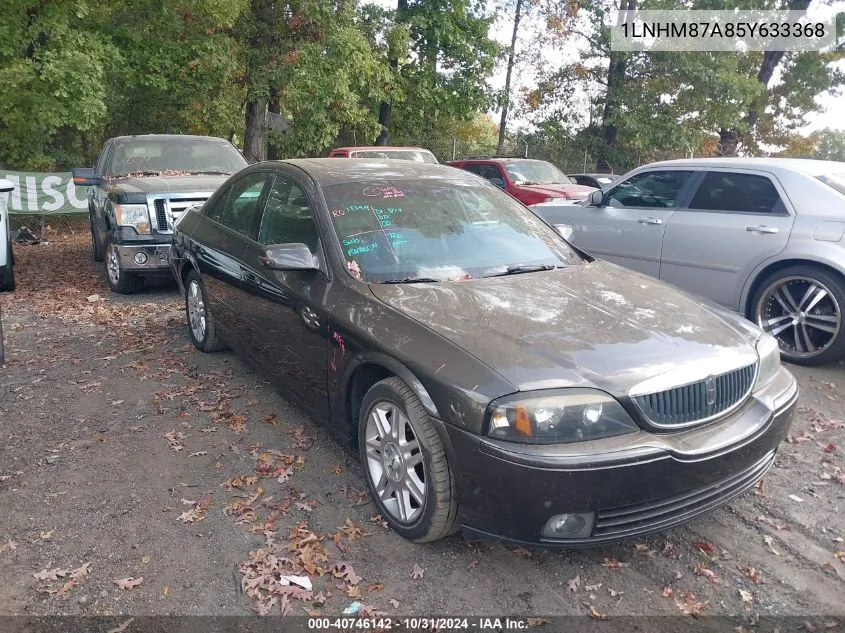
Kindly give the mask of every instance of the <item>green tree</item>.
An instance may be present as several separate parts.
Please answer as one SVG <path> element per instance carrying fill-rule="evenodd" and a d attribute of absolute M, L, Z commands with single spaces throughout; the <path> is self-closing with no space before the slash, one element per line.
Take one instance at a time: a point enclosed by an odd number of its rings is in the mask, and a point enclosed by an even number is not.
<path fill-rule="evenodd" d="M 808 157 L 825 160 L 845 162 L 845 131 L 826 128 L 814 133 L 811 138 L 815 145 L 815 149 Z"/>

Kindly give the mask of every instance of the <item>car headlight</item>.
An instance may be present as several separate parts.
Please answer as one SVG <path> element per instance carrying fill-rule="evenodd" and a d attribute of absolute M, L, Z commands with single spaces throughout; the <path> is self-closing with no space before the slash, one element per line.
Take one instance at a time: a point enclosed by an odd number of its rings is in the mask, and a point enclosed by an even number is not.
<path fill-rule="evenodd" d="M 756 381 L 754 387 L 754 392 L 764 387 L 774 379 L 780 369 L 781 364 L 780 359 L 780 351 L 777 339 L 768 333 L 764 333 L 756 344 L 756 348 L 759 359 L 759 363 Z"/>
<path fill-rule="evenodd" d="M 148 210 L 146 205 L 138 204 L 122 204 L 115 206 L 115 218 L 118 226 L 127 226 L 135 228 L 139 234 L 150 234 L 150 219 Z"/>
<path fill-rule="evenodd" d="M 523 443 L 548 444 L 580 442 L 635 432 L 640 429 L 620 404 L 612 397 L 600 391 L 588 389 L 563 389 L 530 394 L 516 394 L 495 400 L 488 406 L 487 435 L 499 439 Z"/>

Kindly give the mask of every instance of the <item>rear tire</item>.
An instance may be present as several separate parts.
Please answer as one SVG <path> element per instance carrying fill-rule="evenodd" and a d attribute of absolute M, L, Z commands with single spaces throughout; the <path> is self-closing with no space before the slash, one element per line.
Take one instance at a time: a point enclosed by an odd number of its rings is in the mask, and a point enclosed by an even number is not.
<path fill-rule="evenodd" d="M 426 411 L 413 391 L 400 378 L 392 377 L 376 383 L 367 393 L 361 405 L 359 425 L 359 448 L 369 491 L 378 510 L 396 532 L 408 540 L 418 543 L 431 542 L 445 537 L 457 531 L 458 504 L 456 482 L 439 434 Z"/>
<path fill-rule="evenodd" d="M 194 346 L 201 351 L 209 353 L 222 350 L 227 347 L 217 331 L 216 322 L 208 306 L 207 296 L 200 275 L 193 269 L 188 274 L 185 281 L 185 297 L 186 313 L 189 335 Z"/>
<path fill-rule="evenodd" d="M 121 294 L 133 294 L 141 288 L 142 284 L 142 280 L 137 274 L 128 272 L 122 268 L 117 250 L 113 243 L 109 243 L 106 248 L 105 257 L 105 269 L 107 281 L 112 291 Z"/>
<path fill-rule="evenodd" d="M 842 312 L 845 307 L 845 278 L 822 268 L 810 265 L 794 265 L 772 273 L 763 280 L 754 296 L 751 306 L 751 319 L 778 339 L 783 360 L 800 365 L 819 365 L 837 361 L 845 357 L 845 326 Z"/>

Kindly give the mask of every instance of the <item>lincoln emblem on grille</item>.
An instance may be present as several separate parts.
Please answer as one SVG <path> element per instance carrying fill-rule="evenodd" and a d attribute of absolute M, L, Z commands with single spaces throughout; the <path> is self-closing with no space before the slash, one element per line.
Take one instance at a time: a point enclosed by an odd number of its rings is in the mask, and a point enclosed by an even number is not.
<path fill-rule="evenodd" d="M 715 402 L 716 398 L 716 382 L 714 376 L 710 376 L 705 379 L 706 395 L 706 401 L 708 406 L 712 406 Z"/>

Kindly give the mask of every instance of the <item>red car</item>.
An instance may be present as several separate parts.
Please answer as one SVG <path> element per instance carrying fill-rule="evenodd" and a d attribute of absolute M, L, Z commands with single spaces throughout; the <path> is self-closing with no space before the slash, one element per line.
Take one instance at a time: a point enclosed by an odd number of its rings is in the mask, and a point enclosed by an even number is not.
<path fill-rule="evenodd" d="M 478 174 L 506 191 L 527 206 L 557 199 L 572 201 L 584 200 L 595 188 L 577 184 L 552 164 L 546 161 L 520 158 L 467 158 L 450 161 L 446 164 Z"/>
<path fill-rule="evenodd" d="M 422 148 L 410 147 L 368 146 L 360 147 L 345 147 L 333 149 L 328 156 L 331 158 L 358 158 L 379 159 L 377 158 L 412 160 L 419 162 L 438 164 L 437 158 L 428 150 Z"/>

